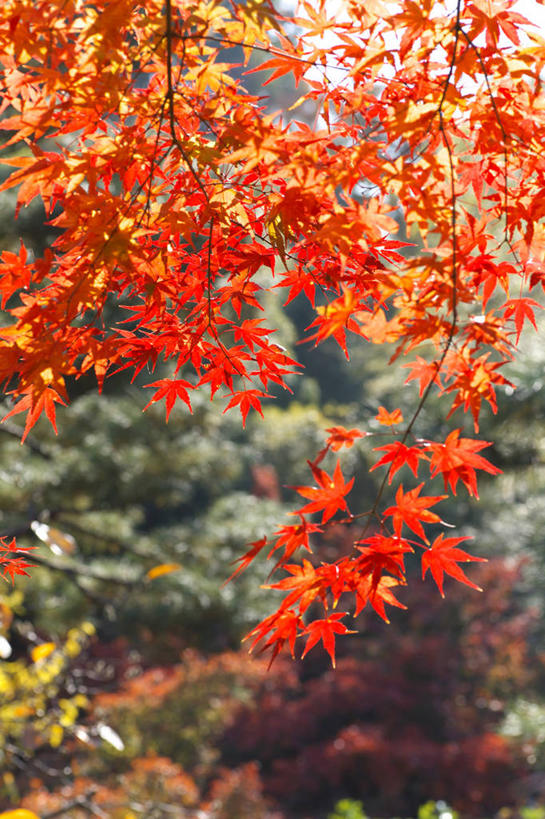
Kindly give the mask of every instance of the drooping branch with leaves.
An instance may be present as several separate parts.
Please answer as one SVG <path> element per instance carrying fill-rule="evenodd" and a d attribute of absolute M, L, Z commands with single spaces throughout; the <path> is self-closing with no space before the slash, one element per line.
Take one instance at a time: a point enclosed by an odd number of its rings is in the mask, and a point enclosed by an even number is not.
<path fill-rule="evenodd" d="M 353 481 L 332 456 L 370 432 L 363 410 L 360 429 L 329 428 L 326 445 L 310 465 L 313 484 L 295 487 L 304 500 L 291 522 L 251 543 L 234 574 L 265 549 L 275 561 L 271 585 L 285 594 L 278 610 L 252 631 L 253 643 L 277 652 L 304 639 L 304 654 L 321 641 L 334 662 L 335 636 L 351 631 L 343 621 L 369 604 L 386 620 L 385 605 L 400 605 L 393 592 L 406 581 L 405 558 L 419 551 L 424 575 L 429 570 L 442 593 L 445 574 L 473 586 L 458 564 L 478 559 L 459 547 L 467 538 L 443 535 L 438 503 L 446 497 L 427 487 L 431 478 L 443 477 L 445 494 L 462 489 L 477 497 L 477 471 L 499 471 L 481 453 L 488 443 L 466 434 L 454 418 L 444 440 L 429 440 L 420 413 L 432 391 L 442 395 L 447 420 L 459 409 L 471 414 L 476 435 L 483 406 L 496 411 L 496 389 L 507 383 L 501 367 L 515 355 L 521 333 L 540 305 L 530 292 L 544 286 L 545 123 L 543 86 L 544 40 L 508 0 L 459 0 L 452 11 L 433 1 L 348 0 L 336 19 L 325 3 L 300 2 L 288 18 L 266 0 L 200 2 L 196 0 L 67 0 L 6 0 L 0 12 L 1 127 L 6 137 L 1 161 L 14 169 L 0 190 L 18 186 L 18 209 L 39 196 L 58 237 L 39 259 L 22 244 L 19 253 L 3 252 L 0 276 L 4 324 L 0 332 L 0 378 L 13 405 L 5 418 L 25 413 L 24 439 L 43 412 L 54 426 L 56 405 L 68 403 L 67 383 L 93 371 L 100 389 L 108 376 L 126 368 L 135 374 L 170 361 L 170 373 L 150 383 L 151 403 L 165 399 L 167 417 L 179 401 L 190 411 L 192 393 L 203 390 L 245 418 L 290 383 L 298 364 L 277 340 L 263 307 L 268 289 L 281 289 L 287 302 L 305 298 L 315 310 L 307 339 L 317 344 L 332 337 L 349 356 L 348 343 L 392 345 L 392 358 L 406 357 L 407 381 L 420 384 L 412 416 L 405 422 L 398 407 L 382 408 L 377 419 L 391 436 L 378 450 L 373 469 L 384 470 L 377 496 L 348 504 Z M 332 525 L 346 525 L 353 534 L 353 551 L 330 564 L 312 560 L 312 541 Z M 289 112 L 271 112 L 266 84 L 286 74 L 294 79 L 299 95 Z M 263 92 L 257 97 L 245 87 L 250 72 L 262 72 Z M 399 239 L 398 220 L 403 219 L 410 242 Z M 111 304 L 124 311 L 125 320 L 112 320 Z M 405 485 L 396 474 L 404 466 Z"/>

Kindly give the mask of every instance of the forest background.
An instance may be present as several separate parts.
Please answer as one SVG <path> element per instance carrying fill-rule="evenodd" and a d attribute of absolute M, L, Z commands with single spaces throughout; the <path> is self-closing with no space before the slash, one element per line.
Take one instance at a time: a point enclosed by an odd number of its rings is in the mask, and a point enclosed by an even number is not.
<path fill-rule="evenodd" d="M 35 549 L 31 579 L 2 586 L 0 601 L 0 809 L 24 808 L 42 817 L 214 817 L 218 819 L 321 817 L 399 816 L 426 819 L 455 816 L 537 819 L 545 815 L 545 682 L 544 621 L 545 351 L 539 335 L 524 334 L 521 356 L 505 370 L 517 389 L 498 394 L 498 414 L 482 416 L 482 438 L 496 442 L 487 455 L 503 474 L 480 484 L 480 502 L 461 497 L 442 513 L 475 541 L 488 563 L 472 568 L 472 577 L 485 592 L 447 583 L 444 602 L 431 582 L 416 581 L 398 596 L 409 611 L 390 610 L 390 624 L 363 611 L 359 633 L 339 644 L 336 671 L 317 649 L 296 663 L 281 656 L 268 672 L 266 660 L 249 656 L 240 639 L 269 611 L 275 594 L 259 588 L 268 569 L 259 560 L 234 582 L 223 586 L 244 546 L 273 528 L 294 497 L 290 487 L 306 482 L 306 464 L 324 444 L 324 428 L 357 425 L 363 408 L 373 419 L 382 404 L 409 410 L 415 395 L 399 393 L 400 373 L 380 347 L 351 347 L 349 364 L 333 340 L 316 347 L 299 344 L 313 316 L 300 302 L 284 307 L 281 298 L 270 293 L 267 309 L 280 329 L 282 343 L 306 368 L 291 378 L 292 398 L 279 396 L 264 407 L 264 419 L 249 417 L 247 427 L 202 396 L 193 398 L 193 415 L 175 407 L 166 426 L 163 408 L 153 405 L 142 415 L 147 396 L 139 388 L 149 376 L 111 378 L 100 397 L 86 378 L 68 384 L 72 403 L 56 435 L 42 420 L 20 446 L 22 430 L 13 419 L 0 426 L 0 516 L 2 532 Z M 55 236 L 38 204 L 23 208 L 14 222 L 15 193 L 1 195 L 1 249 L 17 252 L 21 236 L 38 257 Z M 367 471 L 382 430 L 375 419 L 370 436 L 347 453 L 343 462 L 358 476 L 356 491 L 374 496 L 380 481 Z M 342 528 L 331 527 L 319 543 L 317 558 L 332 559 L 350 548 Z M 282 78 L 269 87 L 271 109 L 289 109 L 294 89 Z M 430 436 L 449 431 L 437 403 L 430 399 L 423 411 Z M 250 90 L 259 94 L 259 73 L 247 77 Z M 400 216 L 398 239 L 408 238 Z"/>

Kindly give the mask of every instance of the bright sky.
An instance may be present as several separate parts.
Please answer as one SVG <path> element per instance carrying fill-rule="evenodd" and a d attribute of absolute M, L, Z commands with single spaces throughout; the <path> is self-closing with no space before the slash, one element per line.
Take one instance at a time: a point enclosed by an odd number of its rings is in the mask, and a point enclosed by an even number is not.
<path fill-rule="evenodd" d="M 541 34 L 545 37 L 545 4 L 542 2 L 540 3 L 535 0 L 518 0 L 514 7 L 516 11 L 517 11 L 533 23 L 541 30 Z"/>
<path fill-rule="evenodd" d="M 545 0 L 518 0 L 512 8 L 525 17 L 536 26 L 535 31 L 545 38 Z M 342 19 L 343 15 L 343 0 L 327 0 L 327 6 L 330 16 Z M 456 7 L 456 0 L 442 0 L 444 8 L 451 8 L 453 13 L 455 13 Z M 335 72 L 333 71 L 328 73 L 331 81 L 335 81 Z M 328 36 L 324 35 L 323 42 L 328 42 Z M 506 38 L 505 44 L 513 45 Z M 480 45 L 478 37 L 475 44 Z M 530 42 L 527 43 L 521 42 L 522 47 Z M 308 76 L 312 77 L 311 72 Z"/>

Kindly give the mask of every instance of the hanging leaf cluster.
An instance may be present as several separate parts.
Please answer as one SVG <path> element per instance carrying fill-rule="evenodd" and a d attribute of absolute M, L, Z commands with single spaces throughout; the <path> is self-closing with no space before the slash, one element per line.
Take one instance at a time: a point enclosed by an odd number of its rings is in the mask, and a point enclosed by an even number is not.
<path fill-rule="evenodd" d="M 0 126 L 5 135 L 2 161 L 11 171 L 0 190 L 17 188 L 17 209 L 39 198 L 58 237 L 39 259 L 26 246 L 1 254 L 0 291 L 6 318 L 0 331 L 0 377 L 13 405 L 6 416 L 25 415 L 24 439 L 43 412 L 55 427 L 57 406 L 68 404 L 67 381 L 94 372 L 100 389 L 107 377 L 122 370 L 153 372 L 158 362 L 171 362 L 170 375 L 150 379 L 151 403 L 165 400 L 167 417 L 180 402 L 189 412 L 194 391 L 205 391 L 245 418 L 276 390 L 286 388 L 298 364 L 279 343 L 264 308 L 267 289 L 279 289 L 287 303 L 301 297 L 315 309 L 307 338 L 316 344 L 333 337 L 348 356 L 348 337 L 357 342 L 391 345 L 393 358 L 406 356 L 407 382 L 418 381 L 420 394 L 407 422 L 397 407 L 381 408 L 378 419 L 392 439 L 375 451 L 383 485 L 363 509 L 348 506 L 354 478 L 344 474 L 340 459 L 326 470 L 319 463 L 366 435 L 369 419 L 362 418 L 362 429 L 331 428 L 326 447 L 310 465 L 313 483 L 295 488 L 303 500 L 290 524 L 250 545 L 236 572 L 266 548 L 284 575 L 270 584 L 283 592 L 283 603 L 252 634 L 253 641 L 276 652 L 303 639 L 305 652 L 321 641 L 334 662 L 335 636 L 350 631 L 336 605 L 342 599 L 356 614 L 368 604 L 386 619 L 385 604 L 401 606 L 394 593 L 406 582 L 405 558 L 418 551 L 442 593 L 445 574 L 472 585 L 458 564 L 476 560 L 460 547 L 464 537 L 444 537 L 438 506 L 443 498 L 426 488 L 429 480 L 441 475 L 447 493 L 464 488 L 477 497 L 477 471 L 499 471 L 480 453 L 488 443 L 463 435 L 459 421 L 443 440 L 429 440 L 418 426 L 421 409 L 432 390 L 443 396 L 446 420 L 459 409 L 470 414 L 476 434 L 482 407 L 497 411 L 496 389 L 508 384 L 501 367 L 513 357 L 525 324 L 536 325 L 537 295 L 545 285 L 545 111 L 542 75 L 545 59 L 545 41 L 509 0 L 457 0 L 455 7 L 424 0 L 346 0 L 336 17 L 326 2 L 300 2 L 288 19 L 268 0 L 240 3 L 224 0 L 5 0 L 0 11 Z M 342 524 L 354 531 L 353 552 L 331 564 L 319 564 L 312 558 L 312 541 L 329 526 Z M 269 81 L 291 76 L 300 94 L 289 113 L 271 113 L 266 97 Z M 246 77 L 254 71 L 263 81 L 263 95 L 248 92 Z M 415 485 L 392 485 L 405 465 Z M 400 213 L 412 242 L 401 241 L 397 235 Z"/>

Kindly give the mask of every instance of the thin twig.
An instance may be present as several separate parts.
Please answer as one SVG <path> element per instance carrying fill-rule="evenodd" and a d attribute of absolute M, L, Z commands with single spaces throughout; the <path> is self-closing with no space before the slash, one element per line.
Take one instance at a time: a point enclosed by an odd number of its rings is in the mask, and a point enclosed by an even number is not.
<path fill-rule="evenodd" d="M 444 123 L 443 108 L 455 65 L 460 32 L 461 0 L 457 0 L 457 10 L 455 26 L 455 37 L 452 56 L 437 112 L 440 121 L 439 128 L 447 151 L 449 162 L 451 197 L 452 265 L 451 279 L 452 285 L 451 311 L 452 315 L 449 332 L 440 358 L 434 362 L 435 368 L 435 373 L 423 392 L 419 402 L 400 440 L 402 445 L 406 442 L 438 378 L 454 337 L 457 321 L 457 290 L 458 272 L 457 249 L 457 237 L 456 233 L 457 225 L 455 177 L 452 148 L 448 140 Z M 378 515 L 378 508 L 390 476 L 393 464 L 391 462 L 381 483 L 372 508 L 368 513 L 368 519 L 358 539 L 362 538 L 366 533 L 371 523 L 372 519 Z"/>
<path fill-rule="evenodd" d="M 38 555 L 33 552 L 30 559 L 37 564 L 54 571 L 58 571 L 77 578 L 83 578 L 130 587 L 136 586 L 141 579 L 132 580 L 128 580 L 118 575 L 112 575 L 90 567 L 82 563 L 74 561 L 59 561 L 53 558 L 48 558 Z"/>
<path fill-rule="evenodd" d="M 47 460 L 52 460 L 52 454 L 43 448 L 41 444 L 31 435 L 27 435 L 23 442 L 24 428 L 5 420 L 0 426 L 0 431 L 2 431 L 9 435 L 19 439 L 19 442 L 27 446 L 29 450 Z"/>

